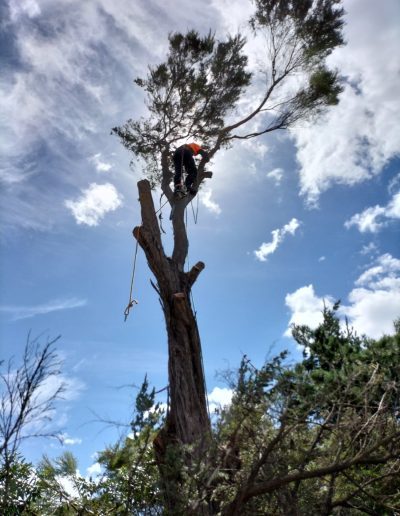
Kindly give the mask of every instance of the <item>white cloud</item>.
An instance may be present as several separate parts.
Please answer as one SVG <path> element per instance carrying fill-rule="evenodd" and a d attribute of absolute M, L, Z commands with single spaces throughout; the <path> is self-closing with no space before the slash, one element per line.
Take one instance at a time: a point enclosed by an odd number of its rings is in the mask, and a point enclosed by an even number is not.
<path fill-rule="evenodd" d="M 37 16 L 41 13 L 41 9 L 36 0 L 10 0 L 9 6 L 10 8 L 10 14 L 12 21 L 16 21 L 21 15 L 25 14 L 29 17 L 33 17 Z"/>
<path fill-rule="evenodd" d="M 377 218 L 383 215 L 385 211 L 381 206 L 377 205 L 376 206 L 368 208 L 361 213 L 353 215 L 349 220 L 345 222 L 345 227 L 348 229 L 354 225 L 359 227 L 358 228 L 361 233 L 368 232 L 376 233 L 378 230 L 382 228 L 383 224 L 377 222 Z"/>
<path fill-rule="evenodd" d="M 332 297 L 328 296 L 324 299 L 319 297 L 315 294 L 314 288 L 312 284 L 309 285 L 302 287 L 293 292 L 286 295 L 285 300 L 286 307 L 287 305 L 292 313 L 288 325 L 288 327 L 284 334 L 286 336 L 291 336 L 291 327 L 293 324 L 300 325 L 307 325 L 311 328 L 315 328 L 322 322 L 323 318 L 322 313 L 325 306 L 330 307 L 333 303 Z"/>
<path fill-rule="evenodd" d="M 368 269 L 356 280 L 355 284 L 358 286 L 365 286 L 371 288 L 375 288 L 379 286 L 385 277 L 395 278 L 398 273 L 400 273 L 400 260 L 393 257 L 388 253 L 387 253 L 380 256 L 376 261 L 376 265 Z"/>
<path fill-rule="evenodd" d="M 80 444 L 82 443 L 82 439 L 78 438 L 65 438 L 63 441 L 64 444 L 67 445 L 73 445 Z"/>
<path fill-rule="evenodd" d="M 353 226 L 357 226 L 359 231 L 363 233 L 368 232 L 376 233 L 386 225 L 389 220 L 394 219 L 400 219 L 400 191 L 394 195 L 387 205 L 383 207 L 379 205 L 365 209 L 364 211 L 353 216 L 349 220 L 345 222 L 345 227 L 348 229 Z"/>
<path fill-rule="evenodd" d="M 146 7 L 123 0 L 117 5 L 111 0 L 53 2 L 55 0 L 8 0 L 10 19 L 5 7 L 2 27 L 11 34 L 4 44 L 11 46 L 10 57 L 12 64 L 4 67 L 0 80 L 0 104 L 2 108 L 0 127 L 0 179 L 6 186 L 2 203 L 3 212 L 2 229 L 28 228 L 48 230 L 64 222 L 65 212 L 62 205 L 65 189 L 81 184 L 89 174 L 85 156 L 92 156 L 97 148 L 117 149 L 117 157 L 113 160 L 127 167 L 126 155 L 116 138 L 109 138 L 109 129 L 119 122 L 123 122 L 127 109 L 139 117 L 145 110 L 142 94 L 126 86 L 132 78 L 146 71 L 147 63 L 162 55 L 162 48 L 167 45 L 167 37 L 153 38 L 164 25 L 165 37 L 168 33 L 168 19 L 161 19 Z M 128 181 L 128 173 L 121 170 L 118 179 L 122 192 Z M 107 164 L 102 158 L 99 167 L 103 169 Z M 133 181 L 129 173 L 129 184 Z"/>
<path fill-rule="evenodd" d="M 243 140 L 241 143 L 241 147 L 247 150 L 251 156 L 255 157 L 260 160 L 264 160 L 266 155 L 270 149 L 265 143 L 257 139 L 250 139 L 248 140 Z"/>
<path fill-rule="evenodd" d="M 102 469 L 100 463 L 96 462 L 87 468 L 87 475 L 91 477 L 100 475 L 102 471 Z"/>
<path fill-rule="evenodd" d="M 221 209 L 219 205 L 215 201 L 211 199 L 212 195 L 212 190 L 213 189 L 209 188 L 200 191 L 200 199 L 203 205 L 212 213 L 216 215 L 218 215 L 221 213 Z"/>
<path fill-rule="evenodd" d="M 349 301 L 353 304 L 348 307 L 342 307 L 350 321 L 352 326 L 356 329 L 359 334 L 365 334 L 373 338 L 378 338 L 385 334 L 393 334 L 393 323 L 400 315 L 400 280 L 391 282 L 387 282 L 385 286 L 376 290 L 360 288 L 353 289 L 349 296 Z"/>
<path fill-rule="evenodd" d="M 369 244 L 363 246 L 360 252 L 360 254 L 364 255 L 373 254 L 377 252 L 378 252 L 378 250 L 377 246 L 374 242 L 370 242 Z"/>
<path fill-rule="evenodd" d="M 388 188 L 389 193 L 391 193 L 391 194 L 395 191 L 399 190 L 400 184 L 400 173 L 397 174 L 397 175 L 393 177 L 389 183 Z"/>
<path fill-rule="evenodd" d="M 365 334 L 372 338 L 378 338 L 385 334 L 393 334 L 393 323 L 400 315 L 400 260 L 387 253 L 377 258 L 374 264 L 367 269 L 355 282 L 355 287 L 349 292 L 348 299 L 350 304 L 341 306 L 340 314 L 347 317 L 351 326 L 360 334 Z M 313 328 L 322 322 L 322 312 L 324 305 L 324 299 L 316 295 L 312 284 L 301 288 L 292 293 L 286 295 L 285 301 L 292 313 L 285 336 L 291 336 L 290 324 L 305 324 Z M 326 305 L 331 306 L 333 301 L 332 296 L 325 296 Z"/>
<path fill-rule="evenodd" d="M 385 216 L 388 218 L 396 218 L 396 219 L 400 218 L 400 190 L 399 192 L 395 194 L 388 204 L 386 208 Z"/>
<path fill-rule="evenodd" d="M 356 287 L 350 293 L 348 297 L 351 304 L 342 308 L 350 320 L 355 329 L 361 334 L 365 334 L 374 338 L 379 338 L 385 333 L 389 334 L 393 332 L 393 323 L 400 315 L 400 260 L 387 253 L 378 257 L 373 265 L 368 268 L 355 282 Z"/>
<path fill-rule="evenodd" d="M 48 376 L 41 384 L 34 394 L 33 405 L 40 408 L 30 413 L 23 430 L 23 437 L 27 438 L 40 435 L 57 435 L 61 438 L 72 439 L 68 435 L 62 432 L 68 420 L 68 412 L 71 407 L 65 403 L 78 399 L 86 386 L 82 381 L 75 377 L 68 376 L 63 374 Z M 57 391 L 59 395 L 54 401 L 53 405 L 49 407 L 47 401 L 56 395 Z M 15 371 L 10 371 L 10 376 L 15 375 Z M 74 444 L 78 443 L 76 438 Z M 71 442 L 65 444 L 73 444 Z"/>
<path fill-rule="evenodd" d="M 225 407 L 230 405 L 232 399 L 233 393 L 232 389 L 226 388 L 214 387 L 212 391 L 207 395 L 208 399 L 209 409 L 211 414 L 215 412 L 215 410 L 221 407 Z"/>
<path fill-rule="evenodd" d="M 398 93 L 398 42 L 400 38 L 400 26 L 398 22 L 398 0 L 387 0 L 384 10 L 379 3 L 372 0 L 348 0 L 343 3 L 346 13 L 345 37 L 347 45 L 335 51 L 331 57 L 331 62 L 348 81 L 341 96 L 339 105 L 332 107 L 318 123 L 303 124 L 292 133 L 297 147 L 297 156 L 300 166 L 300 176 L 301 192 L 310 204 L 316 204 L 320 194 L 334 184 L 354 185 L 380 173 L 386 164 L 400 152 L 400 133 L 397 127 L 397 122 L 400 116 L 400 97 Z M 374 33 L 374 38 L 366 36 Z"/>
<path fill-rule="evenodd" d="M 24 319 L 40 315 L 44 315 L 52 312 L 83 307 L 88 303 L 86 299 L 69 298 L 67 299 L 53 300 L 43 304 L 31 306 L 24 306 L 2 305 L 0 307 L 0 312 L 10 314 L 14 320 Z"/>
<path fill-rule="evenodd" d="M 75 377 L 60 374 L 48 377 L 45 382 L 43 382 L 37 394 L 37 399 L 40 401 L 47 399 L 58 390 L 61 385 L 63 386 L 62 401 L 70 401 L 77 400 L 86 386 L 82 381 Z"/>
<path fill-rule="evenodd" d="M 70 209 L 76 220 L 77 224 L 85 224 L 91 226 L 97 226 L 106 213 L 116 210 L 122 203 L 122 195 L 118 193 L 114 185 L 107 183 L 101 185 L 96 183 L 91 183 L 88 188 L 82 191 L 82 196 L 75 201 L 69 200 L 65 200 L 65 206 Z"/>
<path fill-rule="evenodd" d="M 98 172 L 107 172 L 114 166 L 111 164 L 101 160 L 102 155 L 101 153 L 97 153 L 89 158 L 89 161 L 93 163 L 95 167 Z"/>
<path fill-rule="evenodd" d="M 70 446 L 74 445 L 78 445 L 82 443 L 82 439 L 80 438 L 75 438 L 69 437 L 67 433 L 64 433 L 59 436 L 61 440 L 64 445 L 70 445 Z"/>
<path fill-rule="evenodd" d="M 274 181 L 277 186 L 280 185 L 281 181 L 283 177 L 283 169 L 281 168 L 275 168 L 275 169 L 268 173 L 267 173 L 266 177 Z"/>
<path fill-rule="evenodd" d="M 320 256 L 322 257 L 319 257 L 318 261 L 321 262 L 326 260 L 326 257 L 324 256 Z"/>
<path fill-rule="evenodd" d="M 289 234 L 294 235 L 301 223 L 296 218 L 292 218 L 292 219 L 289 223 L 285 225 L 280 229 L 276 229 L 271 232 L 272 236 L 272 241 L 268 243 L 263 242 L 258 249 L 254 251 L 256 258 L 260 261 L 264 262 L 267 260 L 267 256 L 275 252 L 278 247 L 283 241 L 286 235 Z"/>
<path fill-rule="evenodd" d="M 67 495 L 72 498 L 79 498 L 80 494 L 75 482 L 74 483 L 74 479 L 68 476 L 61 475 L 57 475 L 55 478 L 62 488 Z"/>

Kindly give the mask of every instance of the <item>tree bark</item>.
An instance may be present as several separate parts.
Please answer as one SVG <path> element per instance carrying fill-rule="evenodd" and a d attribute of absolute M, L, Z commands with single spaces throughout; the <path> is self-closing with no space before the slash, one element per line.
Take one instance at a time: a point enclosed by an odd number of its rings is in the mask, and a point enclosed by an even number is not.
<path fill-rule="evenodd" d="M 185 457 L 186 462 L 193 463 L 201 458 L 210 434 L 210 421 L 208 415 L 200 338 L 196 319 L 190 299 L 191 288 L 205 265 L 200 261 L 188 272 L 184 272 L 184 264 L 188 249 L 188 243 L 184 221 L 184 210 L 188 200 L 183 199 L 177 202 L 173 219 L 174 239 L 174 250 L 172 258 L 166 256 L 163 249 L 160 230 L 151 193 L 150 182 L 141 179 L 138 183 L 139 196 L 142 218 L 142 224 L 134 229 L 133 233 L 145 253 L 148 264 L 156 279 L 158 291 L 167 329 L 169 361 L 168 368 L 170 407 L 168 411 L 164 428 L 159 432 L 154 444 L 157 459 L 165 485 L 180 481 L 177 477 L 173 480 L 165 467 L 169 446 L 193 445 L 191 453 Z M 174 494 L 169 488 L 168 503 L 170 511 L 174 511 L 174 505 L 179 504 L 179 487 L 175 486 Z M 169 202 L 176 202 L 171 197 Z"/>

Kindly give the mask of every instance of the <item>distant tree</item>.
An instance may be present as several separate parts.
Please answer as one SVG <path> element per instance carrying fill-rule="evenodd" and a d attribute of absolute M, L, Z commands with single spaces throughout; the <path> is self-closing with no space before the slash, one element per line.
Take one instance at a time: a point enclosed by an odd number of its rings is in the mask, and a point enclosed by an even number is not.
<path fill-rule="evenodd" d="M 148 516 L 163 514 L 160 486 L 160 480 L 154 454 L 153 441 L 164 419 L 164 411 L 160 404 L 155 401 L 155 389 L 149 389 L 148 381 L 146 376 L 137 396 L 135 406 L 135 413 L 130 425 L 130 434 L 113 446 L 109 446 L 99 454 L 98 461 L 104 468 L 103 498 L 107 498 L 114 509 L 119 508 L 117 514 L 134 514 Z"/>
<path fill-rule="evenodd" d="M 76 459 L 69 451 L 54 459 L 44 456 L 36 468 L 31 467 L 26 475 L 33 479 L 33 485 L 29 492 L 30 496 L 24 495 L 25 503 L 16 514 L 47 516 L 58 514 L 65 516 L 82 515 L 87 516 L 91 515 L 152 516 L 164 514 L 162 507 L 162 498 L 160 488 L 160 479 L 156 463 L 152 441 L 163 419 L 163 408 L 155 402 L 155 391 L 150 389 L 146 377 L 136 398 L 135 411 L 129 426 L 130 432 L 115 444 L 109 446 L 97 455 L 103 471 L 94 478 L 85 478 L 79 473 Z"/>
<path fill-rule="evenodd" d="M 247 111 L 240 107 L 246 91 L 259 80 L 247 69 L 247 57 L 244 52 L 245 40 L 240 34 L 218 41 L 213 33 L 203 36 L 192 30 L 185 34 L 173 33 L 169 36 L 169 51 L 165 62 L 150 68 L 147 77 L 135 81 L 146 93 L 149 114 L 146 119 L 128 120 L 125 125 L 113 129 L 127 149 L 143 162 L 146 179 L 138 182 L 142 223 L 132 231 L 145 253 L 148 264 L 157 281 L 155 288 L 159 296 L 167 327 L 169 355 L 169 381 L 171 408 L 164 427 L 155 441 L 158 462 L 166 485 L 172 481 L 167 474 L 168 448 L 178 443 L 192 446 L 192 453 L 186 453 L 184 462 L 188 466 L 205 454 L 210 436 L 210 422 L 208 417 L 202 365 L 200 336 L 190 297 L 192 288 L 204 266 L 200 261 L 185 273 L 184 267 L 189 245 L 184 219 L 185 208 L 192 199 L 191 195 L 177 201 L 171 189 L 171 154 L 174 147 L 192 139 L 208 147 L 210 159 L 222 148 L 228 148 L 236 140 L 251 139 L 279 129 L 287 129 L 299 121 L 318 115 L 326 106 L 336 104 L 341 90 L 336 71 L 327 68 L 326 58 L 335 47 L 342 44 L 343 11 L 338 0 L 256 0 L 251 23 L 255 36 L 261 33 L 266 42 L 262 87 L 256 90 L 259 97 L 253 104 L 245 103 Z M 160 185 L 173 211 L 172 221 L 174 244 L 171 258 L 165 254 L 151 192 L 153 185 Z M 170 498 L 165 502 L 171 511 L 181 503 L 180 475 L 176 476 L 174 489 L 168 490 Z M 212 174 L 205 170 L 205 158 L 199 164 L 197 187 Z"/>
<path fill-rule="evenodd" d="M 12 359 L 6 364 L 2 362 L 3 369 L 0 373 L 0 484 L 0 511 L 10 511 L 12 507 L 19 503 L 18 492 L 16 480 L 16 472 L 27 471 L 30 467 L 19 459 L 18 451 L 22 441 L 29 438 L 38 437 L 48 437 L 57 438 L 58 434 L 49 428 L 56 402 L 62 395 L 65 389 L 65 384 L 61 381 L 52 389 L 46 391 L 45 387 L 49 379 L 60 376 L 60 360 L 55 350 L 55 345 L 59 337 L 47 341 L 45 345 L 41 346 L 38 338 L 32 340 L 29 334 L 23 354 L 21 365 L 15 366 Z"/>

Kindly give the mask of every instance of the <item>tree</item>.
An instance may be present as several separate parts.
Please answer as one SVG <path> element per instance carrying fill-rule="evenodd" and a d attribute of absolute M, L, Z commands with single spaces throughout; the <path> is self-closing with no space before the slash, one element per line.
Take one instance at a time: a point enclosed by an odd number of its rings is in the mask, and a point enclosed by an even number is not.
<path fill-rule="evenodd" d="M 98 461 L 102 467 L 102 472 L 95 478 L 85 478 L 79 473 L 77 461 L 73 455 L 67 451 L 54 460 L 45 455 L 36 467 L 30 466 L 22 470 L 23 462 L 19 465 L 19 472 L 26 472 L 23 479 L 17 479 L 21 485 L 20 490 L 23 494 L 24 504 L 19 506 L 19 514 L 43 516 L 58 514 L 67 516 L 80 515 L 119 515 L 124 516 L 133 515 L 150 516 L 163 514 L 159 475 L 155 459 L 152 441 L 163 419 L 163 408 L 155 402 L 155 389 L 150 390 L 146 377 L 136 398 L 135 412 L 129 426 L 130 432 L 113 445 L 98 453 Z M 23 485 L 27 478 L 31 478 L 32 486 L 24 492 Z"/>
<path fill-rule="evenodd" d="M 4 511 L 19 503 L 18 490 L 14 489 L 19 485 L 15 481 L 18 475 L 27 470 L 26 465 L 18 460 L 18 451 L 22 440 L 34 437 L 50 437 L 57 438 L 57 433 L 48 428 L 48 424 L 51 420 L 56 401 L 61 397 L 65 387 L 64 382 L 59 382 L 57 386 L 47 393 L 45 387 L 50 378 L 60 376 L 60 361 L 54 347 L 59 338 L 48 340 L 45 345 L 41 346 L 38 338 L 32 340 L 29 333 L 20 366 L 15 367 L 12 358 L 8 363 L 5 368 L 0 374 L 1 389 L 0 398 L 0 480 L 2 496 L 0 502 L 0 508 Z"/>
<path fill-rule="evenodd" d="M 244 356 L 237 371 L 228 371 L 224 375 L 233 392 L 232 403 L 215 414 L 207 448 L 201 457 L 194 457 L 192 445 L 182 445 L 174 456 L 176 471 L 180 476 L 181 495 L 173 511 L 165 510 L 162 490 L 163 482 L 151 442 L 163 421 L 163 413 L 155 402 L 155 392 L 149 388 L 146 378 L 136 400 L 136 409 L 130 425 L 130 434 L 97 455 L 104 471 L 96 480 L 84 478 L 78 473 L 76 460 L 68 451 L 53 461 L 45 456 L 35 469 L 21 459 L 13 464 L 15 484 L 20 503 L 2 510 L 5 514 L 40 515 L 118 515 L 201 514 L 236 515 L 273 514 L 278 516 L 316 514 L 323 516 L 372 514 L 390 516 L 399 512 L 400 436 L 399 407 L 400 375 L 400 328 L 397 324 L 395 334 L 376 340 L 358 336 L 338 319 L 336 307 L 324 310 L 322 323 L 315 329 L 295 325 L 293 334 L 297 342 L 306 348 L 303 360 L 290 365 L 286 351 L 270 359 L 260 368 L 255 367 L 248 357 Z M 192 453 L 192 460 L 186 463 L 181 458 Z M 169 448 L 169 454 L 177 449 Z"/>
<path fill-rule="evenodd" d="M 228 464 L 226 480 L 220 484 L 212 496 L 217 497 L 222 514 L 322 514 L 395 514 L 400 508 L 398 476 L 400 471 L 400 429 L 398 416 L 400 376 L 399 357 L 400 332 L 376 341 L 358 336 L 348 327 L 342 328 L 336 313 L 338 305 L 332 310 L 325 309 L 323 323 L 314 330 L 306 326 L 295 326 L 293 334 L 297 342 L 305 347 L 305 357 L 301 362 L 289 367 L 284 365 L 285 353 L 268 362 L 260 369 L 255 368 L 248 358 L 244 357 L 233 386 L 235 391 L 232 405 L 224 411 L 218 425 L 217 439 L 221 457 L 235 457 Z M 225 462 L 219 459 L 219 467 L 223 471 Z"/>
<path fill-rule="evenodd" d="M 299 121 L 317 115 L 327 106 L 337 103 L 341 89 L 336 72 L 326 68 L 326 58 L 335 47 L 342 44 L 343 11 L 338 0 L 256 0 L 251 24 L 255 35 L 263 33 L 267 41 L 264 85 L 256 103 L 248 106 L 247 113 L 239 112 L 239 101 L 256 80 L 247 68 L 247 57 L 244 52 L 245 40 L 241 35 L 227 37 L 225 41 L 218 41 L 213 33 L 203 36 L 192 30 L 185 34 L 173 33 L 169 36 L 169 50 L 166 61 L 150 69 L 146 79 L 136 79 L 136 83 L 147 95 L 148 117 L 137 121 L 129 120 L 122 126 L 113 129 L 123 143 L 144 165 L 146 179 L 138 182 L 142 221 L 132 232 L 145 253 L 148 264 L 156 279 L 154 286 L 159 296 L 167 327 L 169 358 L 168 370 L 171 407 L 164 426 L 155 442 L 158 460 L 166 485 L 171 481 L 175 484 L 174 495 L 166 502 L 171 511 L 179 502 L 179 474 L 174 480 L 168 478 L 166 460 L 169 447 L 175 444 L 195 445 L 185 459 L 186 464 L 199 459 L 207 448 L 210 435 L 210 422 L 208 417 L 202 365 L 200 336 L 190 298 L 192 288 L 205 264 L 200 261 L 189 271 L 183 271 L 189 245 L 184 222 L 184 211 L 192 196 L 179 200 L 174 198 L 170 185 L 172 174 L 170 168 L 172 147 L 191 139 L 198 140 L 208 147 L 211 159 L 222 148 L 229 148 L 235 140 L 254 138 L 276 130 L 289 128 Z M 174 244 L 171 258 L 165 254 L 151 192 L 154 185 L 159 185 L 174 211 L 172 219 Z M 205 170 L 205 159 L 200 162 L 197 186 L 212 175 Z"/>

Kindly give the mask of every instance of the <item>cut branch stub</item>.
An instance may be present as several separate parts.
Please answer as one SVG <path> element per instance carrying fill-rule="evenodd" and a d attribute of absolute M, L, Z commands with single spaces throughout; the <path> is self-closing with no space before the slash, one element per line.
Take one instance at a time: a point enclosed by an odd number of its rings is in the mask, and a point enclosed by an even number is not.
<path fill-rule="evenodd" d="M 187 274 L 189 286 L 190 288 L 194 284 L 197 279 L 199 275 L 205 267 L 205 266 L 204 262 L 200 261 L 191 268 L 191 269 Z"/>

